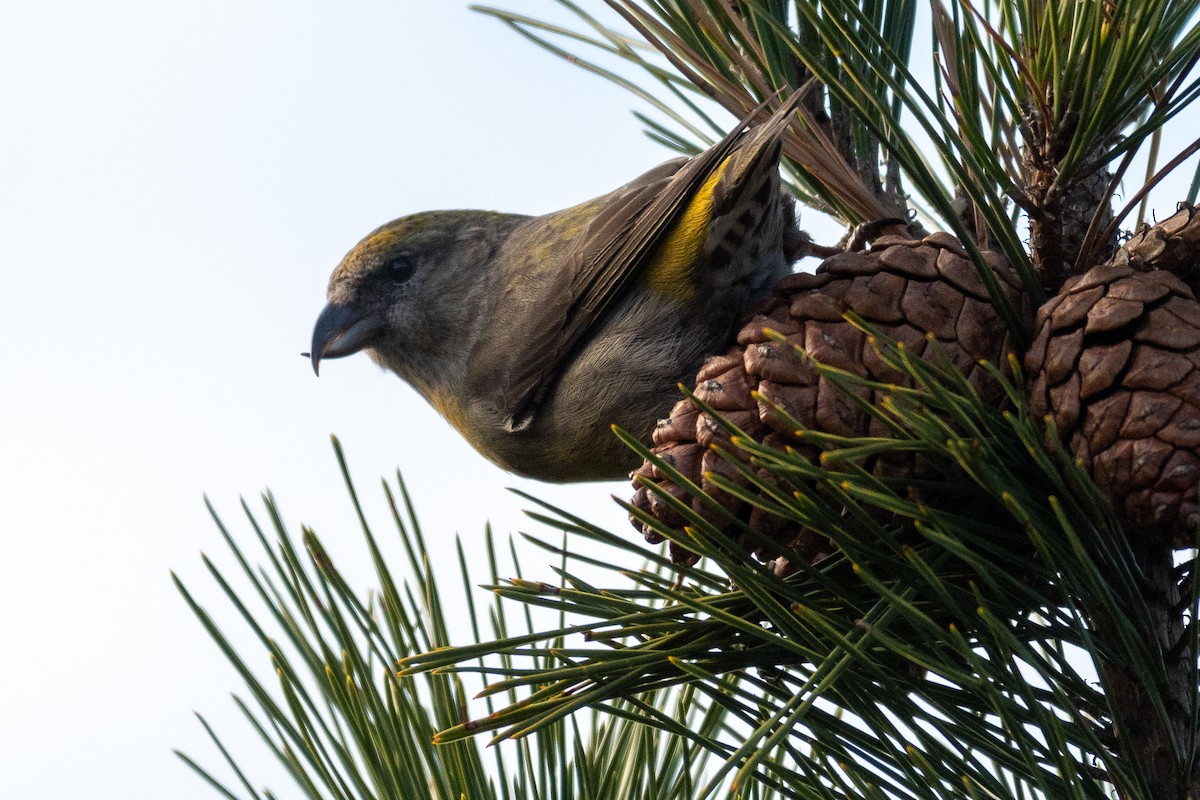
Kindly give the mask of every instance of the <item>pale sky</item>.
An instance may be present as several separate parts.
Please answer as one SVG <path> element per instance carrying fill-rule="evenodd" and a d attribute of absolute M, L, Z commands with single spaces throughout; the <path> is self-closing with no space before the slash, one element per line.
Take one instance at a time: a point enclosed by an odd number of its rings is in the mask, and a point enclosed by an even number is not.
<path fill-rule="evenodd" d="M 430 208 L 476 207 L 540 214 L 603 193 L 671 155 L 641 135 L 629 95 L 540 51 L 497 22 L 454 2 L 104 2 L 41 0 L 0 6 L 0 259 L 7 289 L 0 296 L 0 325 L 6 345 L 0 401 L 7 424 L 0 467 L 0 526 L 7 571 L 0 584 L 4 649 L 0 672 L 0 787 L 12 798 L 210 798 L 216 795 L 169 752 L 177 746 L 208 765 L 221 765 L 191 711 L 205 712 L 235 753 L 261 754 L 228 697 L 240 683 L 175 592 L 168 575 L 172 568 L 236 629 L 198 559 L 203 550 L 225 565 L 231 562 L 201 502 L 206 491 L 233 529 L 249 538 L 237 500 L 273 488 L 296 532 L 301 522 L 316 526 L 345 567 L 361 557 L 361 540 L 327 438 L 339 434 L 369 509 L 386 519 L 378 478 L 403 469 L 439 560 L 453 568 L 452 536 L 478 541 L 489 519 L 498 532 L 537 529 L 505 487 L 516 486 L 633 536 L 609 494 L 628 495 L 622 484 L 556 487 L 515 479 L 478 456 L 409 389 L 362 357 L 328 363 L 317 380 L 303 358 L 329 273 L 360 236 L 395 216 Z M 545 16 L 556 4 L 524 1 L 505 5 Z M 294 795 L 266 763 L 256 779 Z"/>
<path fill-rule="evenodd" d="M 621 483 L 555 487 L 516 479 L 478 457 L 414 392 L 361 356 L 324 365 L 318 381 L 303 358 L 330 269 L 361 236 L 388 219 L 427 208 L 474 207 L 541 214 L 604 193 L 671 155 L 641 135 L 628 94 L 557 60 L 462 3 L 395 0 L 349 3 L 218 0 L 209 3 L 43 0 L 0 6 L 0 261 L 7 290 L 0 294 L 0 326 L 6 346 L 0 403 L 7 424 L 0 466 L 0 521 L 7 574 L 0 581 L 4 649 L 0 670 L 0 787 L 12 798 L 211 798 L 217 796 L 169 752 L 176 747 L 215 767 L 220 760 L 190 711 L 203 711 L 236 754 L 262 754 L 228 697 L 241 684 L 177 595 L 167 573 L 173 568 L 220 618 L 233 621 L 201 567 L 199 552 L 232 563 L 201 503 L 206 492 L 233 529 L 250 541 L 237 498 L 273 489 L 293 530 L 312 524 L 365 593 L 359 534 L 329 446 L 329 433 L 340 435 L 368 509 L 387 527 L 378 478 L 404 471 L 438 562 L 453 567 L 452 536 L 477 541 L 489 519 L 498 532 L 538 530 L 506 488 L 514 485 L 616 531 L 635 535 L 608 495 L 629 496 Z M 498 0 L 498 5 L 543 17 L 557 14 L 552 0 Z M 264 763 L 254 779 L 290 797 L 293 787 Z M 530 555 L 526 578 L 550 574 Z"/>

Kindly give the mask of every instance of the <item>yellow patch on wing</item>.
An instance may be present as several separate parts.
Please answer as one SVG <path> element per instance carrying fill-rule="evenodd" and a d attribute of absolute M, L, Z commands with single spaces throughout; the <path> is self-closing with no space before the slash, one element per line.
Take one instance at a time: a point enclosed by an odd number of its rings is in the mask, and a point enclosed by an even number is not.
<path fill-rule="evenodd" d="M 671 299 L 687 302 L 691 300 L 696 292 L 693 274 L 696 260 L 707 237 L 711 218 L 715 187 L 729 162 L 728 157 L 712 173 L 699 188 L 673 228 L 659 247 L 648 268 L 646 279 L 648 287 Z"/>

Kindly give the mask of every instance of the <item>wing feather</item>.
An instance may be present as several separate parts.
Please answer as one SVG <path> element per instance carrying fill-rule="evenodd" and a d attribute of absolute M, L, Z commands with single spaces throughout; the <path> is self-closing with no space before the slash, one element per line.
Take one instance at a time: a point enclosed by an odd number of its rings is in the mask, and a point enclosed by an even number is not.
<path fill-rule="evenodd" d="M 743 163 L 731 162 L 742 173 L 753 170 L 764 158 L 778 159 L 763 146 L 777 141 L 799 99 L 799 91 L 762 125 L 745 134 L 743 130 L 768 104 L 760 105 L 719 142 L 682 164 L 670 161 L 641 176 L 608 197 L 566 260 L 551 290 L 563 292 L 543 303 L 535 330 L 526 330 L 528 344 L 502 386 L 501 407 L 509 412 L 505 426 L 513 432 L 529 427 L 540 405 L 579 347 L 634 285 L 701 186 L 721 164 L 734 155 L 749 154 Z"/>

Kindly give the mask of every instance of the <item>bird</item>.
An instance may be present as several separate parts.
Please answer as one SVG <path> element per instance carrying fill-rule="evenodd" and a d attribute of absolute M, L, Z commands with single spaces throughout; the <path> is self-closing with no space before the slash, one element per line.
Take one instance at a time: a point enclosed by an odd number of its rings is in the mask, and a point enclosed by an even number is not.
<path fill-rule="evenodd" d="M 644 442 L 679 396 L 679 384 L 694 376 L 704 358 L 724 352 L 744 320 L 813 245 L 797 224 L 796 206 L 779 173 L 783 138 L 800 98 L 797 92 L 759 125 L 752 124 L 768 105 L 759 106 L 719 141 L 692 157 L 668 160 L 607 194 L 540 217 L 480 210 L 426 211 L 389 221 L 363 238 L 333 270 L 307 355 L 317 375 L 322 361 L 366 351 L 371 359 L 415 388 L 478 452 L 509 472 L 553 483 L 621 479 L 642 460 L 612 432 L 615 425 Z"/>

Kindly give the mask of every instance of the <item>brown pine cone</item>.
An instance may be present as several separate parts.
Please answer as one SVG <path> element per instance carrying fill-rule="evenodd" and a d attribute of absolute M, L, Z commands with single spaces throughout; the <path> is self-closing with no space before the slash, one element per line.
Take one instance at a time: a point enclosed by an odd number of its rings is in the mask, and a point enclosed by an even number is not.
<path fill-rule="evenodd" d="M 917 240 L 882 236 L 869 251 L 840 253 L 825 260 L 814 274 L 796 274 L 784 279 L 759 314 L 741 329 L 735 346 L 723 355 L 709 359 L 699 371 L 694 394 L 748 435 L 777 449 L 790 446 L 816 457 L 816 450 L 798 438 L 792 424 L 773 409 L 776 405 L 807 428 L 845 436 L 888 435 L 879 422 L 816 372 L 809 361 L 795 353 L 797 347 L 813 360 L 874 381 L 899 385 L 905 378 L 882 362 L 866 335 L 843 318 L 850 311 L 921 358 L 935 351 L 964 371 L 975 389 L 999 402 L 999 388 L 978 362 L 1002 363 L 1014 344 L 972 262 L 956 239 L 942 232 Z M 736 517 L 813 561 L 832 549 L 826 538 L 812 531 L 800 531 L 716 487 L 708 477 L 714 473 L 743 486 L 746 479 L 711 446 L 728 441 L 728 433 L 689 399 L 681 400 L 654 431 L 654 453 L 698 485 Z M 695 499 L 647 461 L 634 474 L 634 506 L 678 530 L 685 519 L 643 484 L 652 482 L 734 536 L 728 518 Z M 1020 284 L 998 253 L 985 253 L 1010 301 L 1027 319 L 1032 316 Z M 881 462 L 870 465 L 877 473 L 904 476 L 916 467 L 911 463 Z M 694 554 L 672 543 L 670 556 L 678 563 L 694 563 Z M 651 543 L 662 541 L 656 531 L 633 520 Z M 775 555 L 757 544 L 742 543 L 763 559 Z M 786 345 L 768 336 L 768 329 L 786 337 Z"/>
<path fill-rule="evenodd" d="M 1200 308 L 1191 289 L 1172 273 L 1158 269 L 1137 273 L 1125 258 L 1100 266 L 1065 282 L 1061 293 L 1038 310 L 1035 339 L 1026 356 L 1028 391 L 1033 411 L 1051 416 L 1062 438 L 1143 543 L 1180 547 L 1193 546 L 1196 537 L 1197 493 L 1200 468 Z M 1165 239 L 1153 233 L 1142 241 Z"/>
<path fill-rule="evenodd" d="M 1195 294 L 1200 282 L 1200 208 L 1181 202 L 1175 214 L 1152 227 L 1144 225 L 1125 243 L 1112 260 L 1113 263 L 1129 266 L 1139 271 L 1154 269 L 1167 270 L 1182 279 Z"/>

